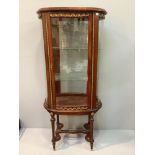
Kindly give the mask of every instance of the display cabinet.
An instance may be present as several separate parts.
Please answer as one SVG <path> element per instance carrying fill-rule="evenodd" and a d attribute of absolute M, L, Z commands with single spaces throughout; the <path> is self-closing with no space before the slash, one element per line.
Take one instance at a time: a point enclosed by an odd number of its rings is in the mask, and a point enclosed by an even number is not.
<path fill-rule="evenodd" d="M 97 69 L 98 47 L 98 37 L 99 21 L 105 18 L 106 13 L 105 9 L 95 8 L 59 7 L 50 7 L 48 8 L 43 8 L 39 9 L 37 13 L 42 20 L 44 43 L 45 58 L 46 66 L 47 88 L 47 97 L 45 100 L 44 105 L 45 109 L 49 112 L 51 116 L 52 132 L 52 137 L 53 149 L 55 150 L 56 141 L 59 141 L 61 138 L 61 133 L 81 133 L 85 134 L 85 138 L 90 144 L 92 150 L 94 141 L 93 134 L 93 130 L 94 114 L 101 108 L 102 104 L 100 100 L 96 95 L 97 79 Z M 69 129 L 67 130 L 63 129 L 62 121 L 60 124 L 59 116 L 63 117 L 63 115 L 87 115 L 88 120 L 81 129 Z"/>

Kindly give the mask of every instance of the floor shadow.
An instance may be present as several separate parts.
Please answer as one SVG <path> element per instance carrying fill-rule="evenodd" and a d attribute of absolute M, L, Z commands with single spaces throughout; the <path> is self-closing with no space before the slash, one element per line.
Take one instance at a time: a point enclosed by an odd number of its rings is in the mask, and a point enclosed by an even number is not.
<path fill-rule="evenodd" d="M 19 140 L 20 140 L 26 130 L 26 128 L 20 128 L 19 133 Z"/>
<path fill-rule="evenodd" d="M 95 130 L 94 133 L 94 137 L 95 143 L 94 141 L 94 146 L 93 150 L 95 151 L 109 147 L 113 145 L 124 143 L 126 143 L 132 140 L 134 140 L 134 131 L 130 130 Z M 87 143 L 85 140 L 85 135 L 81 134 L 75 135 L 75 136 L 71 134 L 64 134 L 64 136 L 62 136 L 62 141 L 57 145 L 57 149 L 66 149 L 73 146 L 74 145 L 80 144 L 84 144 Z M 88 147 L 90 144 L 88 143 Z M 83 148 L 85 148 L 84 146 Z"/>
<path fill-rule="evenodd" d="M 63 150 L 73 146 L 73 145 L 82 144 L 80 143 L 85 143 L 85 139 L 83 134 L 65 134 L 61 137 L 62 139 L 62 140 L 59 144 L 58 149 L 62 149 L 60 150 L 64 149 Z"/>
<path fill-rule="evenodd" d="M 132 140 L 134 140 L 134 131 L 132 130 L 96 130 L 94 133 L 94 140 L 95 138 L 94 149 L 92 150 L 96 151 L 94 150 L 98 150 L 114 145 L 124 143 L 126 143 Z"/>

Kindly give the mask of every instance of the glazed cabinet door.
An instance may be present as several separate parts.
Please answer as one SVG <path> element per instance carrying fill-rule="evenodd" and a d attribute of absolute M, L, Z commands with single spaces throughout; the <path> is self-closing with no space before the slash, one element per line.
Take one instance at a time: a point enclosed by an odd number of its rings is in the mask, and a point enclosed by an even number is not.
<path fill-rule="evenodd" d="M 54 17 L 49 14 L 51 13 L 44 13 L 43 16 L 44 38 L 45 38 L 45 52 L 46 62 L 47 78 L 48 94 L 48 98 L 49 104 L 52 104 L 52 107 L 55 108 L 57 101 L 62 100 L 67 102 L 70 100 L 72 100 L 72 104 L 74 104 L 73 100 L 74 101 L 76 100 L 78 105 L 78 99 L 83 104 L 89 106 L 87 107 L 93 109 L 91 108 L 95 107 L 96 101 L 96 84 L 97 64 L 98 42 L 98 16 L 95 14 L 89 14 L 88 16 L 68 17 Z M 67 98 L 67 96 L 74 96 L 71 98 Z M 61 95 L 65 97 L 60 99 Z M 75 98 L 75 96 L 79 96 L 80 98 Z M 82 99 L 81 96 L 85 96 Z"/>
<path fill-rule="evenodd" d="M 55 77 L 56 95 L 71 94 L 87 94 L 87 83 L 88 77 L 87 73 L 88 61 L 88 18 L 51 18 L 52 35 L 53 49 L 53 56 L 54 60 L 53 65 L 54 67 Z"/>
<path fill-rule="evenodd" d="M 66 98 L 67 100 L 67 96 L 72 96 L 74 97 L 69 99 L 74 100 L 81 100 L 82 105 L 83 99 L 86 104 L 88 104 L 88 50 L 88 17 L 74 17 L 76 18 L 70 17 L 50 17 L 51 30 L 52 40 L 52 46 L 53 58 L 52 65 L 54 72 L 54 79 L 55 91 L 56 103 L 58 99 L 59 100 L 60 100 L 60 96 L 65 96 Z M 84 96 L 86 97 L 81 99 L 80 96 Z M 62 98 L 64 102 L 65 98 Z"/>

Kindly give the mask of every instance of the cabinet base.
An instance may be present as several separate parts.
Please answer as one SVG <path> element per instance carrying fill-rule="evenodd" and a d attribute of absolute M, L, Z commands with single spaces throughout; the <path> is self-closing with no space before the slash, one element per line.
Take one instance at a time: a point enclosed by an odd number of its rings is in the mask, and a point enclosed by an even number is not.
<path fill-rule="evenodd" d="M 94 141 L 93 134 L 94 114 L 102 107 L 102 105 L 101 101 L 97 101 L 96 106 L 96 108 L 92 109 L 84 109 L 86 110 L 80 109 L 69 110 L 67 109 L 63 110 L 53 109 L 48 108 L 48 103 L 47 105 L 46 99 L 44 105 L 44 106 L 46 110 L 50 113 L 51 117 L 52 134 L 52 138 L 53 150 L 55 150 L 55 148 L 56 142 L 60 140 L 61 138 L 60 134 L 63 133 L 67 133 L 74 134 L 81 133 L 86 134 L 85 139 L 87 141 L 90 143 L 91 150 L 93 150 L 93 145 Z M 59 117 L 61 115 L 87 115 L 88 117 L 88 122 L 83 125 L 84 127 L 84 129 L 68 130 L 64 130 L 62 129 L 64 125 L 61 122 L 60 124 Z M 56 119 L 55 117 L 56 115 Z"/>
<path fill-rule="evenodd" d="M 86 134 L 85 139 L 86 141 L 90 142 L 90 146 L 92 151 L 93 149 L 93 145 L 94 141 L 93 136 L 93 125 L 94 117 L 94 113 L 90 113 L 88 116 L 88 123 L 84 124 L 85 129 L 80 129 L 70 130 L 72 129 L 66 130 L 61 129 L 63 128 L 63 124 L 59 122 L 59 115 L 57 114 L 52 113 L 51 116 L 52 133 L 52 138 L 53 150 L 57 149 L 55 148 L 56 142 L 60 140 L 61 138 L 60 134 L 63 133 L 77 134 L 80 133 Z M 57 120 L 55 119 L 55 115 L 57 116 Z M 55 126 L 56 124 L 56 128 L 55 130 Z M 54 121 L 56 120 L 57 122 Z"/>

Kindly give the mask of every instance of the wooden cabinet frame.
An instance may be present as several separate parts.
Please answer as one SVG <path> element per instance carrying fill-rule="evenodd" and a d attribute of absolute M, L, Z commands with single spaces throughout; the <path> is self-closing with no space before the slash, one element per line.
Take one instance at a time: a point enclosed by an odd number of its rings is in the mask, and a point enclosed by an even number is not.
<path fill-rule="evenodd" d="M 43 31 L 44 43 L 45 58 L 46 64 L 47 89 L 48 94 L 47 95 L 47 99 L 45 99 L 44 105 L 45 109 L 49 112 L 51 116 L 52 132 L 52 137 L 53 149 L 55 149 L 55 145 L 56 141 L 61 140 L 60 133 L 82 133 L 86 134 L 85 138 L 90 144 L 92 150 L 94 141 L 93 136 L 93 128 L 94 114 L 100 109 L 102 105 L 101 101 L 97 98 L 96 94 L 97 80 L 97 71 L 98 49 L 98 38 L 99 20 L 103 19 L 107 12 L 103 9 L 95 8 L 82 8 L 68 7 L 70 8 L 64 7 L 52 7 L 50 8 L 42 8 L 37 12 L 42 20 Z M 73 18 L 88 17 L 88 66 L 87 73 L 88 77 L 87 86 L 87 93 L 85 94 L 81 93 L 77 94 L 73 93 L 61 93 L 60 82 L 59 80 L 56 85 L 55 77 L 56 71 L 54 60 L 53 42 L 52 37 L 52 31 L 51 18 L 54 17 L 59 17 L 59 20 L 64 17 L 67 18 Z M 88 122 L 84 126 L 85 129 L 71 130 L 63 130 L 63 124 L 59 122 L 59 115 L 88 115 Z M 68 100 L 73 99 L 76 104 L 74 105 L 63 106 L 63 104 L 59 105 L 56 96 L 61 96 L 68 99 Z M 88 103 L 84 105 L 78 105 L 78 98 L 83 102 Z M 58 50 L 57 54 L 58 58 L 56 63 L 60 63 L 60 59 L 59 57 L 60 51 Z M 56 72 L 60 72 L 58 68 Z M 54 128 L 56 124 L 56 129 Z M 57 123 L 54 121 L 57 120 Z"/>

